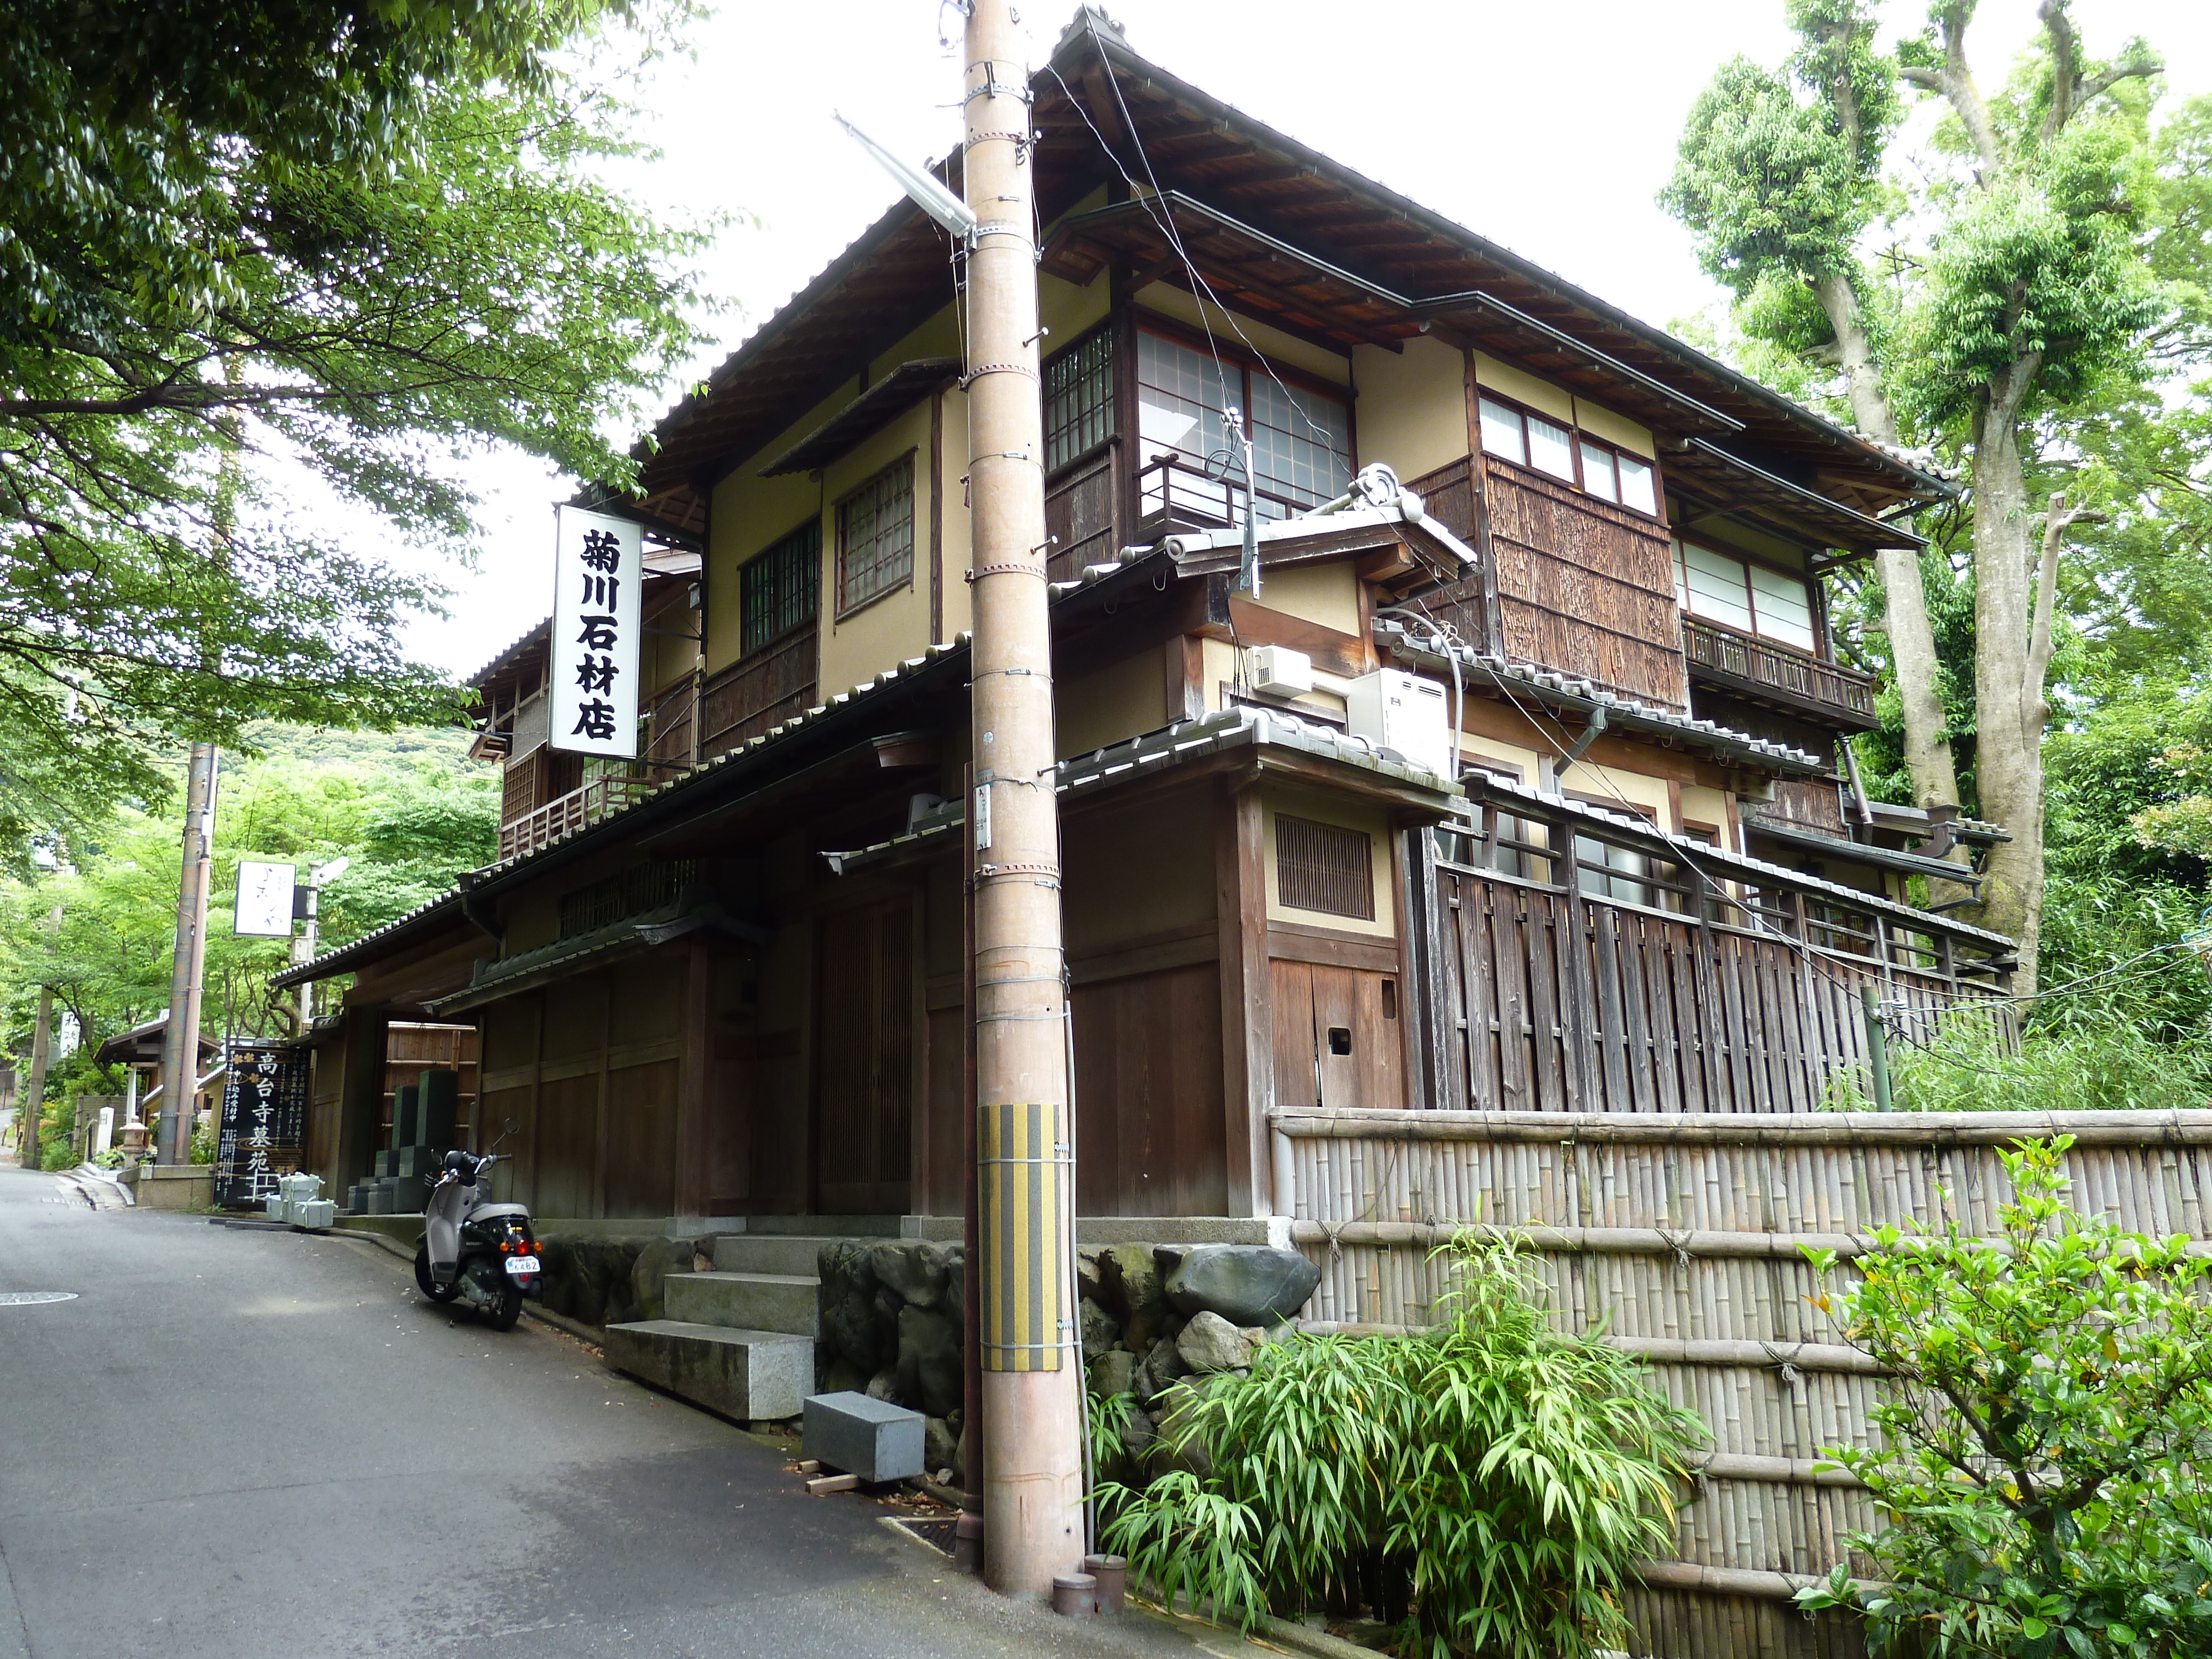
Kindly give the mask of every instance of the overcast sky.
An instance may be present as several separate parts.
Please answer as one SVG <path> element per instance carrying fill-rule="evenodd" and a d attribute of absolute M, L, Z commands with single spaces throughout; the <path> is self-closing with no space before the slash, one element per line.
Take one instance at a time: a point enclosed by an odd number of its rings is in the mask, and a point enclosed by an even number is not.
<path fill-rule="evenodd" d="M 1306 1 L 1121 0 L 1109 7 L 1136 52 L 1265 122 L 1658 325 L 1692 315 L 1716 300 L 1683 231 L 1654 205 L 1689 105 L 1717 65 L 1738 53 L 1776 64 L 1789 52 L 1781 0 L 1698 0 L 1668 6 L 1615 0 L 1364 0 L 1355 5 Z M 731 0 L 694 33 L 695 56 L 655 66 L 644 100 L 661 161 L 622 175 L 641 198 L 672 214 L 743 213 L 757 222 L 726 234 L 706 264 L 708 289 L 731 307 L 708 367 L 765 320 L 894 200 L 896 189 L 830 122 L 839 107 L 894 149 L 917 160 L 945 155 L 959 134 L 957 51 L 941 48 L 935 0 L 844 0 L 775 7 Z M 458 590 L 449 619 L 422 618 L 406 640 L 410 653 L 458 674 L 473 672 L 550 609 L 550 505 L 573 486 L 525 457 L 487 457 L 471 467 L 484 496 L 478 568 L 446 574 Z M 2212 7 L 2199 0 L 2077 0 L 2074 12 L 2091 53 L 2104 55 L 2140 33 L 2166 58 L 2172 97 L 2212 91 Z M 1983 0 L 1969 47 L 1984 86 L 1995 85 L 2034 28 L 2033 0 Z M 1054 0 L 1023 17 L 1041 63 L 1074 9 Z M 1899 26 L 1917 24 L 1923 7 L 1892 5 Z M 959 15 L 946 5 L 942 23 L 957 39 Z"/>

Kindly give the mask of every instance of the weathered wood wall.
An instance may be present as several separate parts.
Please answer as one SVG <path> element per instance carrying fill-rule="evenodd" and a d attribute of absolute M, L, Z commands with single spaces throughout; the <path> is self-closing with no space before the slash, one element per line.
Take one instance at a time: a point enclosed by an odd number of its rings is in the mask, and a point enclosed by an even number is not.
<path fill-rule="evenodd" d="M 1503 627 L 1502 651 L 1510 659 L 1539 664 L 1674 709 L 1687 709 L 1687 690 L 1669 539 L 1663 525 L 1594 499 L 1530 469 L 1486 456 L 1486 496 Z"/>
<path fill-rule="evenodd" d="M 1865 1493 L 1846 1477 L 1814 1470 L 1824 1448 L 1862 1441 L 1881 1379 L 1808 1300 L 1816 1288 L 1802 1243 L 1857 1253 L 1876 1227 L 1956 1217 L 1971 1231 L 1990 1235 L 2009 1190 L 1997 1153 L 2017 1138 L 2069 1133 L 2073 1205 L 2143 1232 L 2212 1240 L 2212 1113 L 1879 1114 L 1361 1111 L 1276 1115 L 1277 1164 L 1298 1241 L 1322 1269 L 1308 1316 L 1318 1324 L 1396 1328 L 1428 1323 L 1446 1280 L 1434 1248 L 1468 1224 L 1525 1230 L 1561 1328 L 1607 1333 L 1652 1363 L 1655 1381 L 1675 1402 L 1697 1407 L 1714 1431 L 1711 1464 L 1680 1512 L 1674 1561 L 1656 1565 L 1634 1602 L 1640 1654 L 1663 1659 L 1822 1659 L 1853 1652 L 1848 1629 L 1803 1621 L 1785 1602 L 1790 1590 L 1845 1559 L 1844 1535 L 1879 1524 Z"/>
<path fill-rule="evenodd" d="M 818 626 L 811 623 L 730 665 L 707 683 L 699 705 L 700 753 L 702 760 L 721 753 L 801 713 L 815 702 L 818 669 Z"/>

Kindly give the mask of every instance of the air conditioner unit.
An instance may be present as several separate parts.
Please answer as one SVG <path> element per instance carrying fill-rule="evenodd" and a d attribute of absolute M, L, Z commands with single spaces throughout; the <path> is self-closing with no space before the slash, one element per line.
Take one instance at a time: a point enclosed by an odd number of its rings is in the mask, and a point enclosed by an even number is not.
<path fill-rule="evenodd" d="M 1257 695 L 1289 697 L 1311 692 L 1314 689 L 1311 659 L 1306 654 L 1283 646 L 1263 646 L 1251 648 L 1248 653 L 1248 677 L 1252 691 Z"/>
<path fill-rule="evenodd" d="M 1448 780 L 1452 776 L 1453 750 L 1449 713 L 1449 688 L 1400 669 L 1384 669 L 1352 681 L 1346 695 L 1348 731 Z"/>

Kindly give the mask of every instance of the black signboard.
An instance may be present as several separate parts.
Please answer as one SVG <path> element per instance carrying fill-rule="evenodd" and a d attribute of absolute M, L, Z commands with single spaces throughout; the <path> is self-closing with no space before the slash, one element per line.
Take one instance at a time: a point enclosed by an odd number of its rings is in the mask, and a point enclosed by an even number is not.
<path fill-rule="evenodd" d="M 228 1072 L 222 1093 L 214 1177 L 214 1199 L 218 1205 L 253 1206 L 277 1190 L 277 1176 L 297 1170 L 302 1156 L 310 1081 L 310 1058 L 305 1050 L 270 1044 L 235 1044 L 230 1049 Z"/>

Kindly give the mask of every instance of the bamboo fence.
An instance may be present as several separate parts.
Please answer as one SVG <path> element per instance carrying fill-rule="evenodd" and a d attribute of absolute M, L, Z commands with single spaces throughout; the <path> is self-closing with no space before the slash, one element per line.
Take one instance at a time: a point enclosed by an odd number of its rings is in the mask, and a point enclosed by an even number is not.
<path fill-rule="evenodd" d="M 1857 1255 L 1880 1226 L 1936 1228 L 1948 1218 L 1989 1236 L 2010 1192 L 1998 1155 L 2017 1139 L 2072 1134 L 2070 1201 L 2140 1233 L 2188 1236 L 2212 1251 L 2212 1112 L 2002 1114 L 1476 1112 L 1280 1112 L 1272 1119 L 1293 1240 L 1320 1265 L 1322 1278 L 1306 1314 L 1319 1327 L 1401 1328 L 1430 1323 L 1446 1267 L 1432 1252 L 1462 1228 L 1511 1229 L 1526 1238 L 1562 1329 L 1598 1331 L 1644 1358 L 1669 1399 L 1698 1410 L 1713 1431 L 1712 1454 L 1679 1512 L 1674 1560 L 1652 1564 L 1631 1601 L 1638 1654 L 1664 1659 L 1848 1659 L 1862 1651 L 1849 1623 L 1804 1619 L 1787 1600 L 1793 1589 L 1848 1559 L 1847 1535 L 1879 1528 L 1867 1493 L 1846 1475 L 1817 1468 L 1826 1448 L 1863 1443 L 1883 1380 L 1869 1358 L 1847 1346 L 1810 1299 L 1816 1288 L 1804 1246 Z"/>

